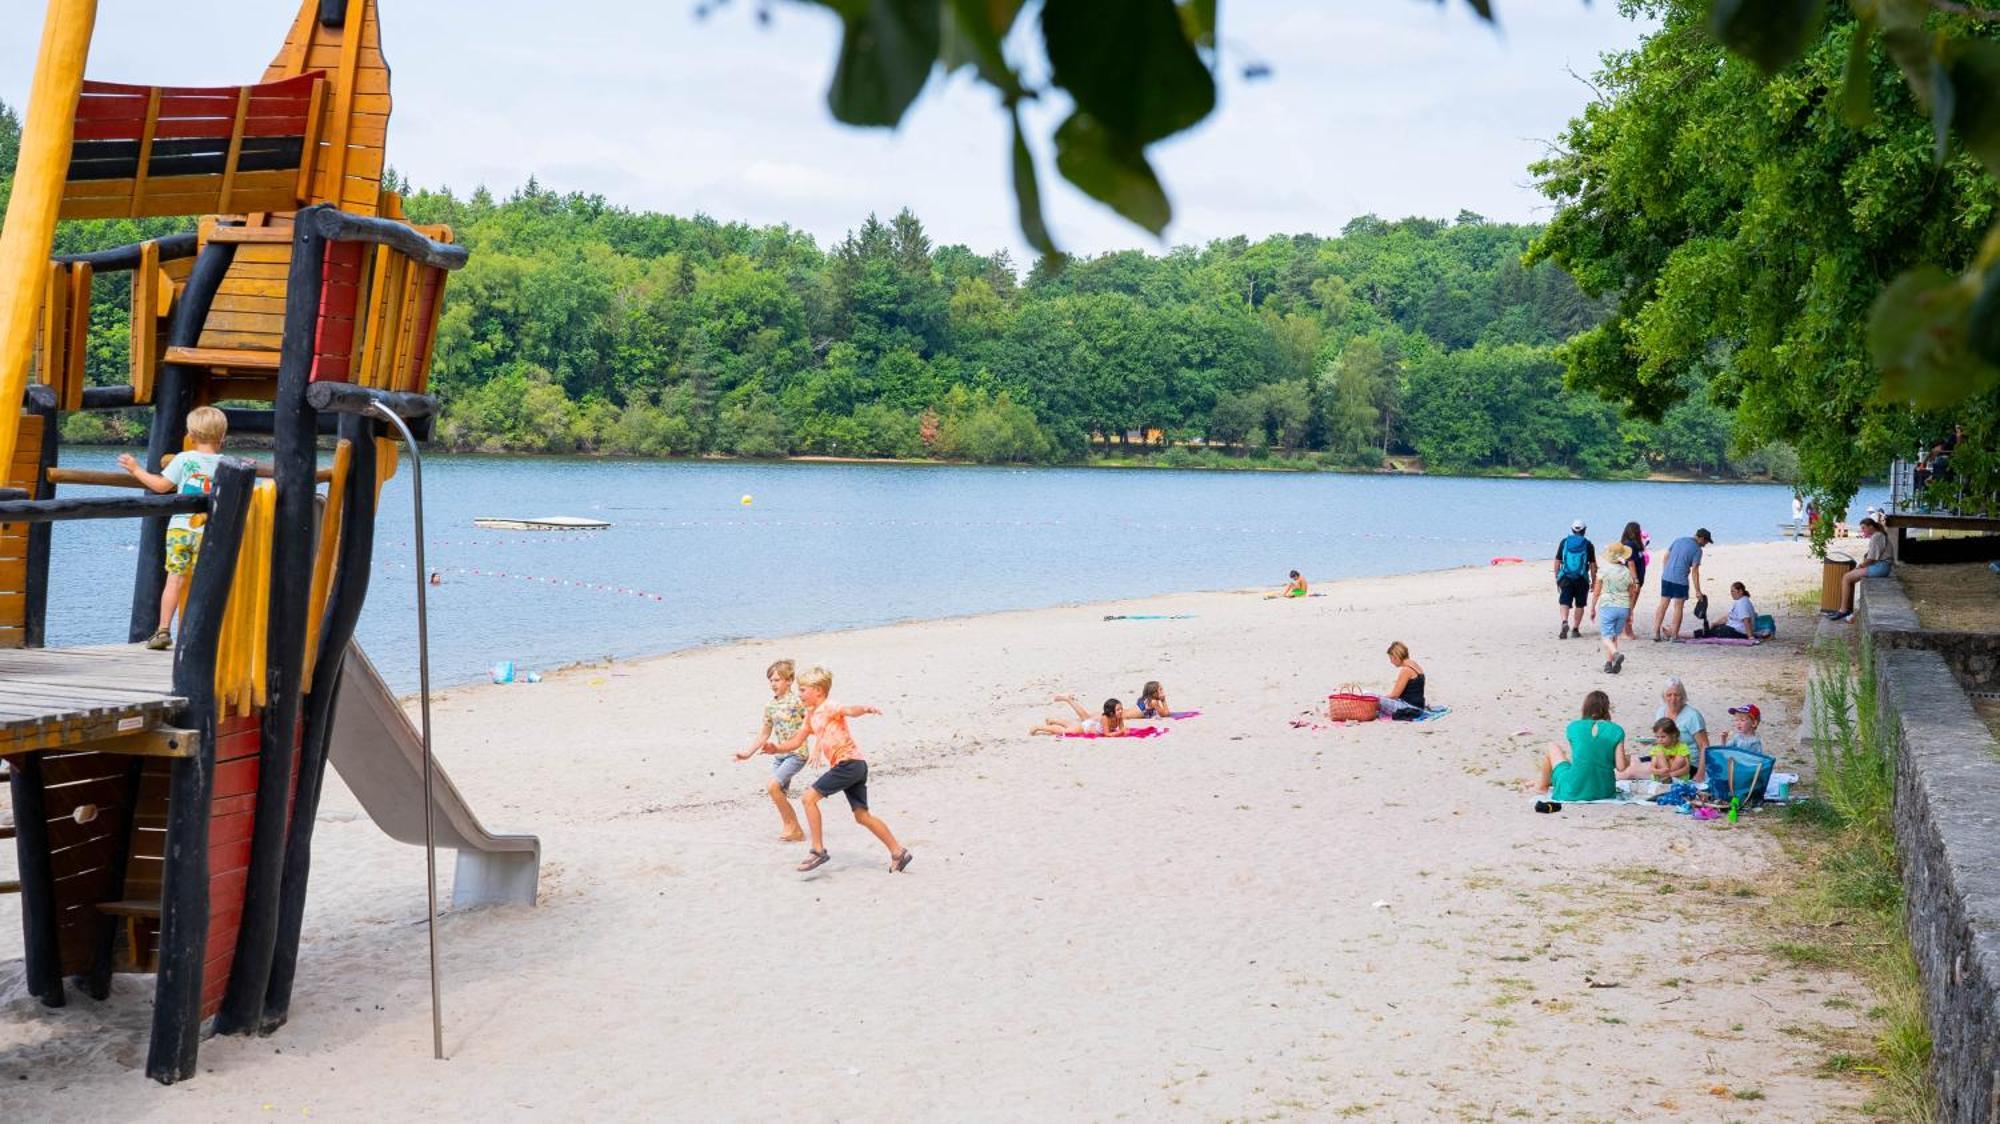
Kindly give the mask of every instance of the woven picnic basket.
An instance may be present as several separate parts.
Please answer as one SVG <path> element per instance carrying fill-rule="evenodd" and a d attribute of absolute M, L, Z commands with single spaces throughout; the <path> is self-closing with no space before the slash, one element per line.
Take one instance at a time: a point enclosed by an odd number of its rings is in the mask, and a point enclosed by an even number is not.
<path fill-rule="evenodd" d="M 1373 721 L 1379 716 L 1379 699 L 1375 695 L 1351 693 L 1337 693 L 1329 696 L 1329 717 L 1336 721 Z"/>

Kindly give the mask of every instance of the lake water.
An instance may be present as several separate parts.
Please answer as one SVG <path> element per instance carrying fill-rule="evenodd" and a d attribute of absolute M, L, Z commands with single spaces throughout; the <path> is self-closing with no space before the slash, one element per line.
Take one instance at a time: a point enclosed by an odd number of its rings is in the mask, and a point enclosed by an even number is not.
<path fill-rule="evenodd" d="M 430 563 L 446 580 L 429 591 L 433 677 L 438 684 L 476 680 L 501 659 L 531 670 L 607 656 L 627 657 L 747 638 L 1182 591 L 1282 584 L 1293 567 L 1313 582 L 1487 563 L 1493 556 L 1549 557 L 1573 518 L 1585 518 L 1600 549 L 1634 518 L 1653 536 L 1656 556 L 1671 539 L 1706 525 L 1721 544 L 1772 540 L 1789 514 L 1790 490 L 1772 485 L 1552 481 L 1277 473 L 669 462 L 438 455 L 426 460 Z M 135 555 L 129 521 L 57 523 L 48 639 L 52 645 L 123 641 Z M 374 578 L 359 635 L 371 656 L 398 688 L 415 688 L 416 662 L 408 464 L 384 492 Z M 601 532 L 540 533 L 475 529 L 475 516 L 589 516 L 615 524 Z M 66 448 L 65 465 L 113 468 L 116 450 Z"/>

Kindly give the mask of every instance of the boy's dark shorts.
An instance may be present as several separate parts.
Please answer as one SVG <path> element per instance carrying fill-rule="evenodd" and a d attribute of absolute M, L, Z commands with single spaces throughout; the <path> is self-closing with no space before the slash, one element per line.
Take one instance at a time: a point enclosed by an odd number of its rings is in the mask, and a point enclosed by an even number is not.
<path fill-rule="evenodd" d="M 1588 576 L 1575 576 L 1573 577 L 1559 577 L 1557 581 L 1559 593 L 1559 606 L 1581 608 L 1589 603 L 1590 582 Z"/>
<path fill-rule="evenodd" d="M 867 777 L 868 769 L 866 760 L 851 759 L 832 766 L 813 781 L 812 788 L 825 798 L 844 792 L 852 809 L 864 811 L 868 809 Z"/>

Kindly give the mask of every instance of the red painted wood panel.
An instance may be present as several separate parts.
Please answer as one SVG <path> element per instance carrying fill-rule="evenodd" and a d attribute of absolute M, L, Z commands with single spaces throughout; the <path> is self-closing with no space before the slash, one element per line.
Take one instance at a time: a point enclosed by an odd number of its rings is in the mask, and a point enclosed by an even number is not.
<path fill-rule="evenodd" d="M 214 816 L 220 817 L 254 812 L 254 793 L 216 799 L 212 805 Z"/>
<path fill-rule="evenodd" d="M 234 843 L 251 838 L 254 815 L 250 812 L 216 815 L 210 822 L 210 843 L 212 848 L 218 845 Z"/>
<path fill-rule="evenodd" d="M 258 759 L 252 756 L 220 764 L 215 769 L 215 797 L 222 798 L 255 794 L 258 775 Z"/>

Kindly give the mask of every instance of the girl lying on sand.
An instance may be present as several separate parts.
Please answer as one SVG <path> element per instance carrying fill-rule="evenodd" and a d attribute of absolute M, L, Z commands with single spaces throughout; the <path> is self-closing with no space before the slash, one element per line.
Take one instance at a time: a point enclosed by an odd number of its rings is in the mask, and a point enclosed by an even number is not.
<path fill-rule="evenodd" d="M 1121 737 L 1126 735 L 1126 706 L 1116 698 L 1106 699 L 1100 716 L 1093 716 L 1077 702 L 1074 694 L 1056 694 L 1051 701 L 1067 703 L 1075 713 L 1075 722 L 1054 715 L 1030 729 L 1030 735 L 1044 734 L 1056 736 L 1079 734 L 1107 737 Z"/>
<path fill-rule="evenodd" d="M 1134 705 L 1139 718 L 1166 718 L 1174 716 L 1160 681 L 1148 681 L 1144 686 L 1140 696 Z"/>

